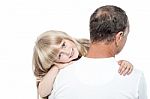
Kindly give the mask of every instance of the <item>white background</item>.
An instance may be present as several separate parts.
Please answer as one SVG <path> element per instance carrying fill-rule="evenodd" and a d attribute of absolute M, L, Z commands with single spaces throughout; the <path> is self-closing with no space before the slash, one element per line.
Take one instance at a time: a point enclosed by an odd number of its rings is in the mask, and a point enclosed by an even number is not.
<path fill-rule="evenodd" d="M 36 99 L 36 90 L 35 79 L 32 70 L 32 61 L 33 47 L 35 43 L 36 37 L 40 34 L 48 30 L 59 30 L 67 32 L 70 35 L 76 37 L 84 37 L 89 38 L 89 18 L 92 12 L 97 8 L 102 5 L 109 4 L 113 4 L 119 6 L 125 10 L 129 18 L 131 28 L 130 29 L 130 33 L 128 37 L 128 40 L 125 47 L 121 53 L 117 57 L 117 59 L 124 59 L 130 61 L 134 66 L 134 68 L 138 68 L 144 72 L 146 78 L 148 91 L 148 95 L 150 98 L 150 78 L 148 77 L 150 74 L 149 70 L 150 62 L 150 43 L 150 31 L 149 33 L 150 25 L 150 9 L 149 5 L 148 0 L 136 0 L 138 1 L 132 0 L 4 0 L 0 2 L 0 68 L 0 99 Z"/>

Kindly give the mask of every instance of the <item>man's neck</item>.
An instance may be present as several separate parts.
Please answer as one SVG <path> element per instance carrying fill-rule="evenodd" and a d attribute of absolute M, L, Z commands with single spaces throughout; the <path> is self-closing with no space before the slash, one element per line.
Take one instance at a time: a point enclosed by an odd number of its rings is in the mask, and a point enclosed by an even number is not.
<path fill-rule="evenodd" d="M 107 44 L 109 45 L 102 43 L 98 43 L 96 44 L 91 44 L 88 52 L 87 57 L 92 58 L 102 58 L 115 57 L 115 50 L 113 50 L 113 44 Z"/>

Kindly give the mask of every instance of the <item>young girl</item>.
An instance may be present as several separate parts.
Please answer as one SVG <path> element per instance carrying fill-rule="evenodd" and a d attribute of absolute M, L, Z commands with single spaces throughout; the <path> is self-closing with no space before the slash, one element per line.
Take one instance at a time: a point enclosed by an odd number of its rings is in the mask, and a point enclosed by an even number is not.
<path fill-rule="evenodd" d="M 59 71 L 60 70 L 65 67 L 84 56 L 86 57 L 87 52 L 88 52 L 90 41 L 87 39 L 77 39 L 73 38 L 65 33 L 60 31 L 47 31 L 39 36 L 37 40 L 34 48 L 33 61 L 33 70 L 35 75 L 37 79 L 37 86 L 38 92 L 41 97 L 47 97 L 51 93 L 55 79 Z M 120 66 L 118 70 L 121 75 L 123 74 L 124 75 L 129 74 L 131 73 L 133 68 L 132 64 L 127 61 L 123 60 L 118 61 L 118 63 Z"/>

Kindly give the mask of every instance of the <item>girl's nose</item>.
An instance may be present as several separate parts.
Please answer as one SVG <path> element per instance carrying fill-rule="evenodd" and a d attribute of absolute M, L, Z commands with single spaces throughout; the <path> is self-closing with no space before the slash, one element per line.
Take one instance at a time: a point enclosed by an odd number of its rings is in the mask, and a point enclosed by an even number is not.
<path fill-rule="evenodd" d="M 68 49 L 63 49 L 63 53 L 68 56 L 70 54 Z"/>

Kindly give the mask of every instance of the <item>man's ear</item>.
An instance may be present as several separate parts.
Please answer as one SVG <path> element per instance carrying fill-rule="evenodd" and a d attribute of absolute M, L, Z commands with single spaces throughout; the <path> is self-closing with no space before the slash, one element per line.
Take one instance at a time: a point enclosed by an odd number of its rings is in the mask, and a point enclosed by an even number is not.
<path fill-rule="evenodd" d="M 117 33 L 115 37 L 115 42 L 116 46 L 119 46 L 119 44 L 123 37 L 123 32 L 121 31 Z"/>

